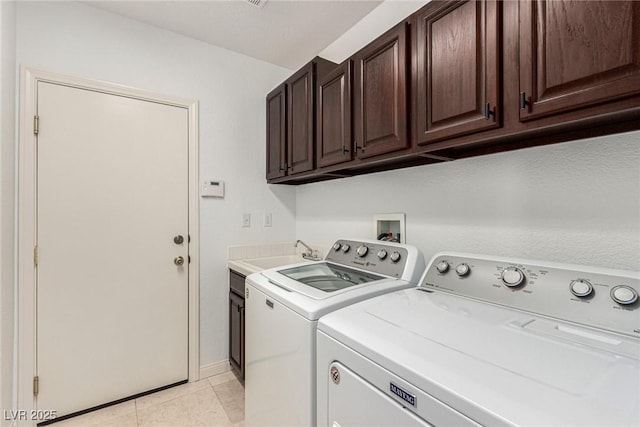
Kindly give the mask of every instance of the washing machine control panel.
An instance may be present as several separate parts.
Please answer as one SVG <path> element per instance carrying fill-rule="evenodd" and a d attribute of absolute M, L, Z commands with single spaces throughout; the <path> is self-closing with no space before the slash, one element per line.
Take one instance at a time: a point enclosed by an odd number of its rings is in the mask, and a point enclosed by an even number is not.
<path fill-rule="evenodd" d="M 333 245 L 326 258 L 328 260 L 341 264 L 366 270 L 375 273 L 397 278 L 403 278 L 404 273 L 411 258 L 409 254 L 414 248 L 410 246 L 394 243 L 374 241 L 363 241 L 339 240 Z"/>
<path fill-rule="evenodd" d="M 421 288 L 451 293 L 542 315 L 640 338 L 640 272 L 635 272 L 537 261 L 451 253 L 440 253 L 432 259 L 420 283 Z"/>

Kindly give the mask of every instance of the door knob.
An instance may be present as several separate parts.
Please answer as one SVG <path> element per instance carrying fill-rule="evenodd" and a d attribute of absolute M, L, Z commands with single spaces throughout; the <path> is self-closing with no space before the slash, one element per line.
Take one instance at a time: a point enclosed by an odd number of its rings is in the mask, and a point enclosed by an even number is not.
<path fill-rule="evenodd" d="M 182 266 L 184 263 L 184 258 L 181 256 L 177 256 L 179 257 L 174 258 L 174 264 L 177 266 Z"/>
<path fill-rule="evenodd" d="M 181 235 L 176 235 L 173 240 L 175 244 L 179 245 L 183 243 L 184 241 L 184 237 Z"/>

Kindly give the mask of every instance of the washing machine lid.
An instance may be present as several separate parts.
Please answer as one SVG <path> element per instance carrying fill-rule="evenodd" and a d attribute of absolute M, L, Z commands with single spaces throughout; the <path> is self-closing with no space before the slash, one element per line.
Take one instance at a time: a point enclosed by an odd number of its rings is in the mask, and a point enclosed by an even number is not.
<path fill-rule="evenodd" d="M 399 290 L 414 287 L 415 283 L 408 282 L 403 280 L 385 277 L 367 282 L 341 288 L 330 291 L 326 291 L 314 288 L 304 283 L 279 273 L 277 269 L 273 269 L 249 275 L 246 279 L 247 286 L 252 286 L 309 320 L 316 320 L 327 313 L 372 297 Z"/>
<path fill-rule="evenodd" d="M 447 294 L 416 289 L 410 289 L 377 297 L 327 315 L 318 322 L 319 330 L 477 422 L 484 425 L 640 425 L 640 340 L 625 336 L 591 329 Z M 340 361 L 340 355 L 332 355 L 334 360 Z"/>
<path fill-rule="evenodd" d="M 314 264 L 295 266 L 277 270 L 277 273 L 301 283 L 307 286 L 294 286 L 296 290 L 312 298 L 321 298 L 326 297 L 326 293 L 334 292 L 382 279 L 385 277 L 364 271 L 360 271 L 333 263 L 325 262 L 319 262 Z M 280 278 L 271 275 L 273 279 L 277 280 Z M 265 273 L 268 278 L 270 273 Z"/>

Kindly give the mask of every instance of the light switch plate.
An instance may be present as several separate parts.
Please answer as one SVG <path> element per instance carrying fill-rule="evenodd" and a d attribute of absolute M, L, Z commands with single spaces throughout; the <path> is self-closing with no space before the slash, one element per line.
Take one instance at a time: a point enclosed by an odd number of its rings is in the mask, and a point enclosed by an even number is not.
<path fill-rule="evenodd" d="M 247 228 L 251 226 L 251 214 L 249 213 L 243 213 L 242 216 L 242 226 L 243 228 Z"/>

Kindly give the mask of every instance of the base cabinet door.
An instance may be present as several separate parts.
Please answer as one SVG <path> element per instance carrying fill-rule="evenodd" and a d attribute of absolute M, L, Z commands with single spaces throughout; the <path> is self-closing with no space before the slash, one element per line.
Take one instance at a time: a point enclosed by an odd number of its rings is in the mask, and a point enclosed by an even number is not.
<path fill-rule="evenodd" d="M 520 119 L 524 121 L 619 99 L 640 93 L 640 44 L 637 37 L 640 32 L 640 2 L 633 0 L 621 1 L 521 0 L 520 5 L 520 29 L 519 33 L 520 53 Z"/>
<path fill-rule="evenodd" d="M 229 360 L 232 368 L 241 379 L 244 380 L 245 366 L 245 300 L 244 296 L 245 276 L 239 274 L 234 271 L 230 271 L 229 314 Z"/>
<path fill-rule="evenodd" d="M 415 64 L 413 73 L 414 137 L 417 145 L 426 145 L 435 141 L 499 127 L 501 111 L 499 92 L 501 84 L 499 63 L 500 55 L 500 25 L 498 3 L 494 0 L 481 1 L 466 1 L 428 4 L 417 16 L 413 31 L 414 55 Z"/>
<path fill-rule="evenodd" d="M 400 150 L 409 147 L 408 134 L 407 93 L 408 63 L 408 23 L 402 22 L 354 55 L 354 113 L 355 141 L 358 158 L 365 158 Z"/>

